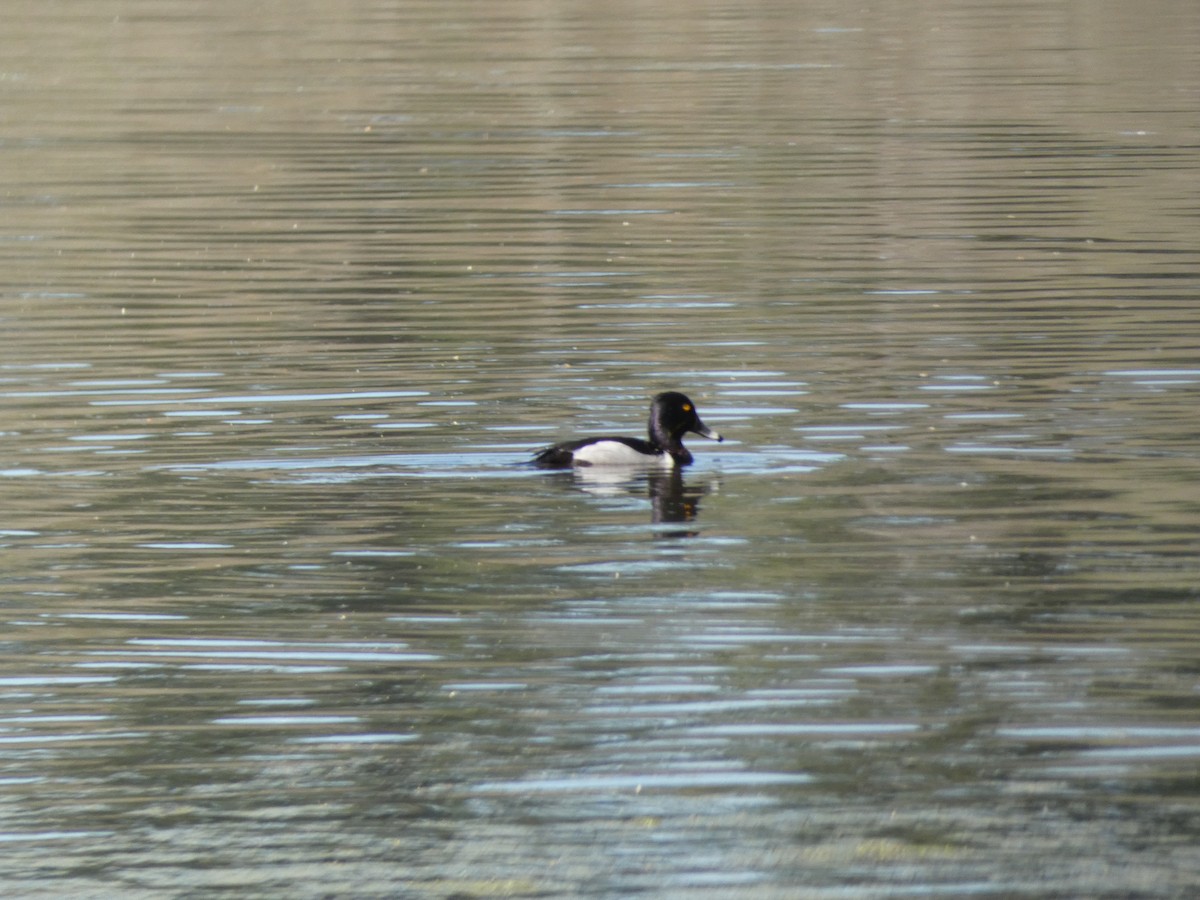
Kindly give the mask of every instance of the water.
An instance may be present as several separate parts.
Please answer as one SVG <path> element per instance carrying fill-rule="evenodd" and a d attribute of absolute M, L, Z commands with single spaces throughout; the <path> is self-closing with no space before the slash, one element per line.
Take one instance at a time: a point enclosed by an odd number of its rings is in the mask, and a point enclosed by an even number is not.
<path fill-rule="evenodd" d="M 866 11 L 831 3 L 573 4 L 541 2 L 168 5 L 147 3 L 16 4 L 3 29 L 0 425 L 0 616 L 0 827 L 6 895 L 29 897 L 576 897 L 1191 896 L 1200 866 L 1196 438 L 1200 16 L 1188 3 L 1125 10 L 1080 3 L 938 3 Z M 522 464 L 538 446 L 578 433 L 640 433 L 650 393 L 684 389 L 727 442 L 690 441 L 698 462 L 683 475 L 539 472 Z"/>

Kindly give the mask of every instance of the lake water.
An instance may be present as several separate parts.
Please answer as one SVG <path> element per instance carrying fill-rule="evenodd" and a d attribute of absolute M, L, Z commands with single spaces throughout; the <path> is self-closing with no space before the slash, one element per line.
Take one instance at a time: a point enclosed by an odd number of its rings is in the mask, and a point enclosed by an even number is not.
<path fill-rule="evenodd" d="M 1200 5 L 1014 1 L 863 5 L 828 2 L 585 3 L 543 0 L 294 3 L 18 2 L 0 32 L 0 327 L 0 618 L 0 882 L 9 897 L 582 898 L 1193 897 L 1200 871 L 1200 114 Z M 688 441 L 698 461 L 683 474 L 542 472 L 522 464 L 536 448 L 574 434 L 641 433 L 650 394 L 684 389 L 726 442 Z"/>

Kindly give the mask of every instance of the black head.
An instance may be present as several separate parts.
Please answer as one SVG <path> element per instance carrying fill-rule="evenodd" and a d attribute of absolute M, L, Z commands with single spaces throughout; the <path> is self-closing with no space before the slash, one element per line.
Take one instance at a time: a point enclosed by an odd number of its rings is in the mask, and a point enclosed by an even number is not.
<path fill-rule="evenodd" d="M 669 450 L 682 449 L 681 438 L 687 431 L 721 442 L 722 436 L 705 425 L 700 419 L 693 403 L 687 396 L 679 392 L 669 391 L 656 395 L 653 399 L 650 413 L 649 428 L 651 441 L 660 444 Z"/>

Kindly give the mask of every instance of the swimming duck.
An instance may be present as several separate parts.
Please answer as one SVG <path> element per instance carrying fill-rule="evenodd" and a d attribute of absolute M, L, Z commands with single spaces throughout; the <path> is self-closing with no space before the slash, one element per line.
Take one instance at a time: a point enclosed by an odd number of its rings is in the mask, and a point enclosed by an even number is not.
<path fill-rule="evenodd" d="M 721 442 L 724 438 L 701 421 L 691 400 L 680 392 L 668 391 L 655 395 L 651 404 L 648 427 L 648 440 L 629 437 L 595 437 L 560 442 L 541 451 L 532 459 L 535 465 L 547 468 L 566 468 L 574 466 L 617 465 L 642 465 L 685 466 L 693 463 L 693 455 L 683 446 L 681 438 L 687 431 Z"/>

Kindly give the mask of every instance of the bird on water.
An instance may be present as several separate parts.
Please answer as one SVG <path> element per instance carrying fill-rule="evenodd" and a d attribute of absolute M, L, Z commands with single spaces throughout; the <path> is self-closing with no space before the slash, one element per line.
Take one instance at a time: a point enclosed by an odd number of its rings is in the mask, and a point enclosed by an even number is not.
<path fill-rule="evenodd" d="M 685 395 L 676 391 L 658 393 L 651 402 L 648 426 L 648 439 L 628 437 L 595 437 L 564 441 L 546 448 L 535 455 L 532 463 L 543 468 L 567 468 L 581 466 L 616 465 L 658 465 L 670 467 L 686 466 L 693 462 L 693 456 L 682 443 L 682 436 L 689 432 L 720 442 L 724 438 L 702 422 L 692 401 Z"/>

